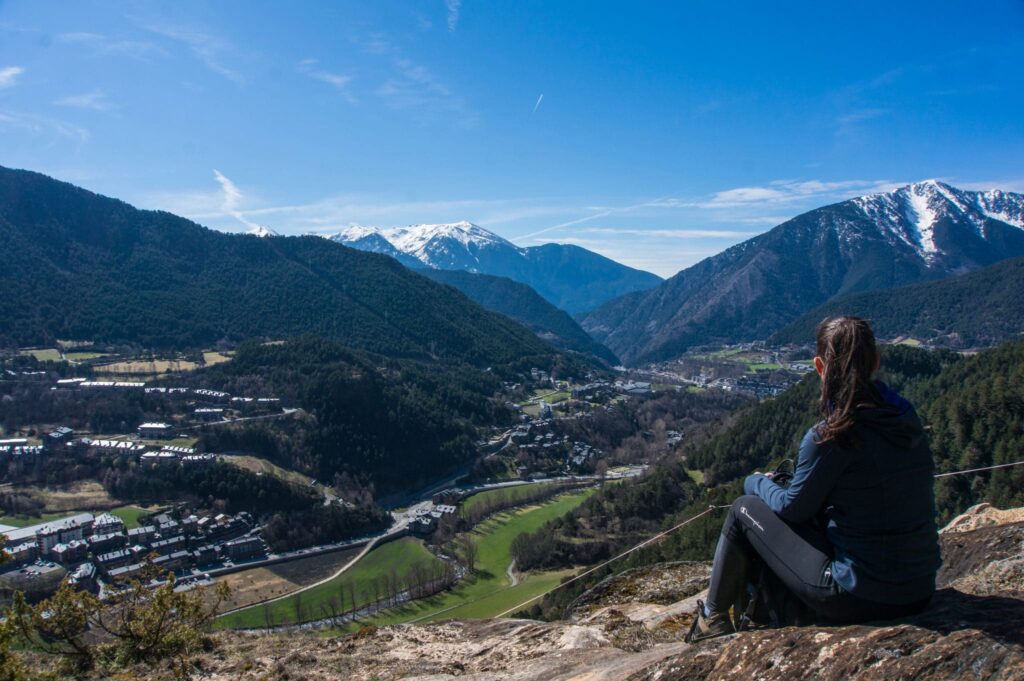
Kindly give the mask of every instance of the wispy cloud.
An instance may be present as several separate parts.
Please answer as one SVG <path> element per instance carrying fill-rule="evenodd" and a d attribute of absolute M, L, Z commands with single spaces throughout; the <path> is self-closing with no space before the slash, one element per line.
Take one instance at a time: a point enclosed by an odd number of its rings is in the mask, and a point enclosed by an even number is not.
<path fill-rule="evenodd" d="M 229 56 L 236 51 L 235 47 L 226 39 L 205 28 L 190 26 L 181 26 L 165 23 L 149 22 L 142 25 L 146 30 L 183 45 L 211 71 L 226 78 L 239 85 L 245 84 L 246 79 L 240 72 L 227 64 Z"/>
<path fill-rule="evenodd" d="M 25 69 L 19 66 L 9 66 L 7 67 L 0 68 L 0 89 L 14 86 L 17 79 L 25 70 Z"/>
<path fill-rule="evenodd" d="M 147 41 L 131 40 L 116 38 L 106 35 L 90 32 L 68 32 L 56 35 L 57 41 L 62 43 L 82 46 L 97 55 L 124 55 L 139 59 L 143 59 L 152 56 L 166 55 L 166 51 L 154 43 Z"/>
<path fill-rule="evenodd" d="M 90 92 L 78 95 L 69 96 L 54 101 L 54 105 L 98 111 L 107 111 L 113 108 L 113 104 L 108 100 L 105 94 L 102 90 L 97 89 Z"/>
<path fill-rule="evenodd" d="M 475 127 L 479 122 L 479 116 L 457 92 L 426 66 L 406 57 L 399 48 L 382 33 L 373 33 L 357 41 L 368 54 L 382 56 L 388 60 L 389 72 L 373 91 L 390 109 L 410 111 L 423 122 L 448 121 L 465 128 Z"/>
<path fill-rule="evenodd" d="M 81 143 L 88 141 L 90 137 L 89 131 L 81 126 L 48 117 L 35 114 L 5 110 L 0 112 L 0 130 L 4 129 L 15 130 L 35 135 L 48 137 L 53 140 L 62 138 Z"/>
<path fill-rule="evenodd" d="M 453 32 L 456 30 L 459 18 L 462 0 L 446 0 L 447 14 L 447 24 L 449 32 Z"/>
<path fill-rule="evenodd" d="M 655 229 L 595 227 L 579 230 L 580 233 L 591 234 L 625 236 L 636 236 L 663 239 L 740 239 L 752 237 L 760 233 L 756 231 L 722 230 L 692 229 Z"/>
<path fill-rule="evenodd" d="M 810 180 L 775 180 L 764 186 L 739 187 L 716 192 L 710 198 L 693 202 L 678 201 L 677 205 L 709 209 L 723 209 L 761 205 L 775 205 L 800 203 L 814 200 L 835 198 L 839 199 L 891 190 L 901 184 L 886 180 L 854 180 L 832 181 Z"/>
<path fill-rule="evenodd" d="M 425 117 L 434 120 L 449 116 L 464 127 L 472 127 L 478 123 L 478 115 L 468 108 L 463 98 L 459 96 L 449 87 L 441 81 L 426 67 L 403 57 L 393 60 L 397 75 L 388 79 L 375 90 L 375 94 L 382 98 L 389 107 L 396 109 L 408 109 L 416 111 Z"/>
<path fill-rule="evenodd" d="M 317 59 L 307 58 L 299 62 L 298 67 L 299 72 L 315 80 L 328 84 L 340 92 L 349 102 L 354 103 L 356 100 L 349 87 L 353 79 L 352 75 L 333 72 L 325 70 L 319 67 L 319 63 Z"/>
<path fill-rule="evenodd" d="M 214 169 L 213 171 L 216 181 L 220 184 L 222 192 L 222 202 L 220 206 L 220 211 L 224 214 L 234 218 L 251 230 L 260 230 L 260 225 L 247 219 L 244 214 L 240 209 L 240 204 L 243 198 L 243 194 L 235 184 L 218 170 Z"/>
<path fill-rule="evenodd" d="M 544 97 L 544 93 L 541 93 L 536 101 L 535 105 L 532 112 L 534 114 L 536 113 Z"/>

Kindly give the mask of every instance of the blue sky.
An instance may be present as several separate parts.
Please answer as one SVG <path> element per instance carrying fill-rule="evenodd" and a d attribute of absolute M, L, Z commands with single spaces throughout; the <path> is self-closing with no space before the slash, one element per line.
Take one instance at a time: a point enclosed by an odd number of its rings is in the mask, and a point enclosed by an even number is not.
<path fill-rule="evenodd" d="M 469 219 L 523 246 L 553 241 L 578 244 L 665 276 L 812 207 L 934 176 L 961 186 L 1024 190 L 1024 2 L 644 3 L 441 0 L 373 3 L 164 2 L 160 3 L 0 2 L 0 165 L 34 169 L 147 208 L 163 208 L 220 229 L 238 231 L 259 223 L 282 233 L 327 233 L 354 223 L 385 226 Z"/>

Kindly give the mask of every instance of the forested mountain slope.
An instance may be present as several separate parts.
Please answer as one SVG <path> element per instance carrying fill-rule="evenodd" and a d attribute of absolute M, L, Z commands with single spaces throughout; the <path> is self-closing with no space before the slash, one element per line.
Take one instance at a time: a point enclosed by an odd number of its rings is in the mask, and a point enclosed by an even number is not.
<path fill-rule="evenodd" d="M 618 359 L 609 350 L 589 336 L 569 314 L 551 304 L 530 287 L 507 278 L 455 270 L 420 269 L 420 273 L 436 281 L 452 286 L 483 307 L 516 320 L 556 347 L 592 355 L 612 365 L 618 364 Z"/>
<path fill-rule="evenodd" d="M 870 319 L 877 335 L 883 338 L 910 336 L 947 347 L 964 348 L 992 345 L 1019 337 L 1024 331 L 1024 258 L 1014 258 L 971 273 L 938 281 L 910 285 L 887 290 L 853 294 L 835 299 L 805 314 L 769 339 L 772 344 L 803 343 L 812 338 L 817 324 L 826 317 L 840 315 L 855 315 Z"/>
<path fill-rule="evenodd" d="M 0 168 L 0 235 L 5 261 L 0 273 L 1 343 L 23 345 L 49 343 L 55 338 L 137 343 L 149 347 L 206 345 L 225 338 L 236 340 L 252 337 L 278 338 L 310 333 L 341 340 L 348 345 L 390 355 L 458 358 L 478 365 L 550 361 L 555 350 L 517 323 L 479 307 L 457 292 L 422 278 L 388 257 L 360 252 L 318 237 L 260 237 L 220 233 L 164 212 L 144 211 L 36 173 Z"/>
<path fill-rule="evenodd" d="M 231 361 L 208 368 L 191 379 L 200 384 L 235 393 L 272 394 L 303 408 L 308 417 L 274 422 L 253 422 L 204 430 L 200 439 L 209 451 L 252 451 L 286 468 L 298 470 L 343 490 L 374 486 L 380 493 L 412 488 L 433 481 L 476 457 L 477 426 L 511 424 L 513 416 L 500 400 L 491 399 L 502 387 L 496 375 L 454 362 L 443 364 L 380 358 L 353 351 L 333 341 L 308 337 L 272 344 L 244 343 Z"/>

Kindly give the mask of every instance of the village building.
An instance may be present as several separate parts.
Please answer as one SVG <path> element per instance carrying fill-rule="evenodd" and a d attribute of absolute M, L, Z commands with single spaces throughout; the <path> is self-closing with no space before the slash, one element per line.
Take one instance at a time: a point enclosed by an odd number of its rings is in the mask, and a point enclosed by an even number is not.
<path fill-rule="evenodd" d="M 86 559 L 89 549 L 89 545 L 86 541 L 80 540 L 73 540 L 67 543 L 60 543 L 56 545 L 50 550 L 49 555 L 57 562 L 65 566 L 76 564 Z"/>
<path fill-rule="evenodd" d="M 227 557 L 233 560 L 243 560 L 265 554 L 265 549 L 262 540 L 257 537 L 247 537 L 225 543 L 222 548 L 223 554 Z"/>
<path fill-rule="evenodd" d="M 141 437 L 148 439 L 165 439 L 173 437 L 173 429 L 171 425 L 163 422 L 148 422 L 138 425 L 138 432 Z"/>

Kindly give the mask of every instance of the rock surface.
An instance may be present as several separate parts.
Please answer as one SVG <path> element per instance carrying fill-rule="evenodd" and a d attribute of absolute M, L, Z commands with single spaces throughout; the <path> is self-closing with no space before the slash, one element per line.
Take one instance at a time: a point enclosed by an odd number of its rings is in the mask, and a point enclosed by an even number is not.
<path fill-rule="evenodd" d="M 450 621 L 369 629 L 354 636 L 329 639 L 311 635 L 228 635 L 219 651 L 204 657 L 198 678 L 214 681 L 272 679 L 441 680 L 595 680 L 664 681 L 688 679 L 789 679 L 1024 679 L 1024 522 L 991 525 L 985 520 L 977 529 L 949 531 L 942 535 L 944 563 L 935 600 L 925 613 L 902 621 L 839 627 L 810 627 L 755 631 L 689 645 L 682 642 L 697 596 L 705 586 L 710 566 L 700 563 L 675 563 L 633 570 L 601 583 L 571 605 L 564 621 L 547 623 L 527 620 Z"/>

